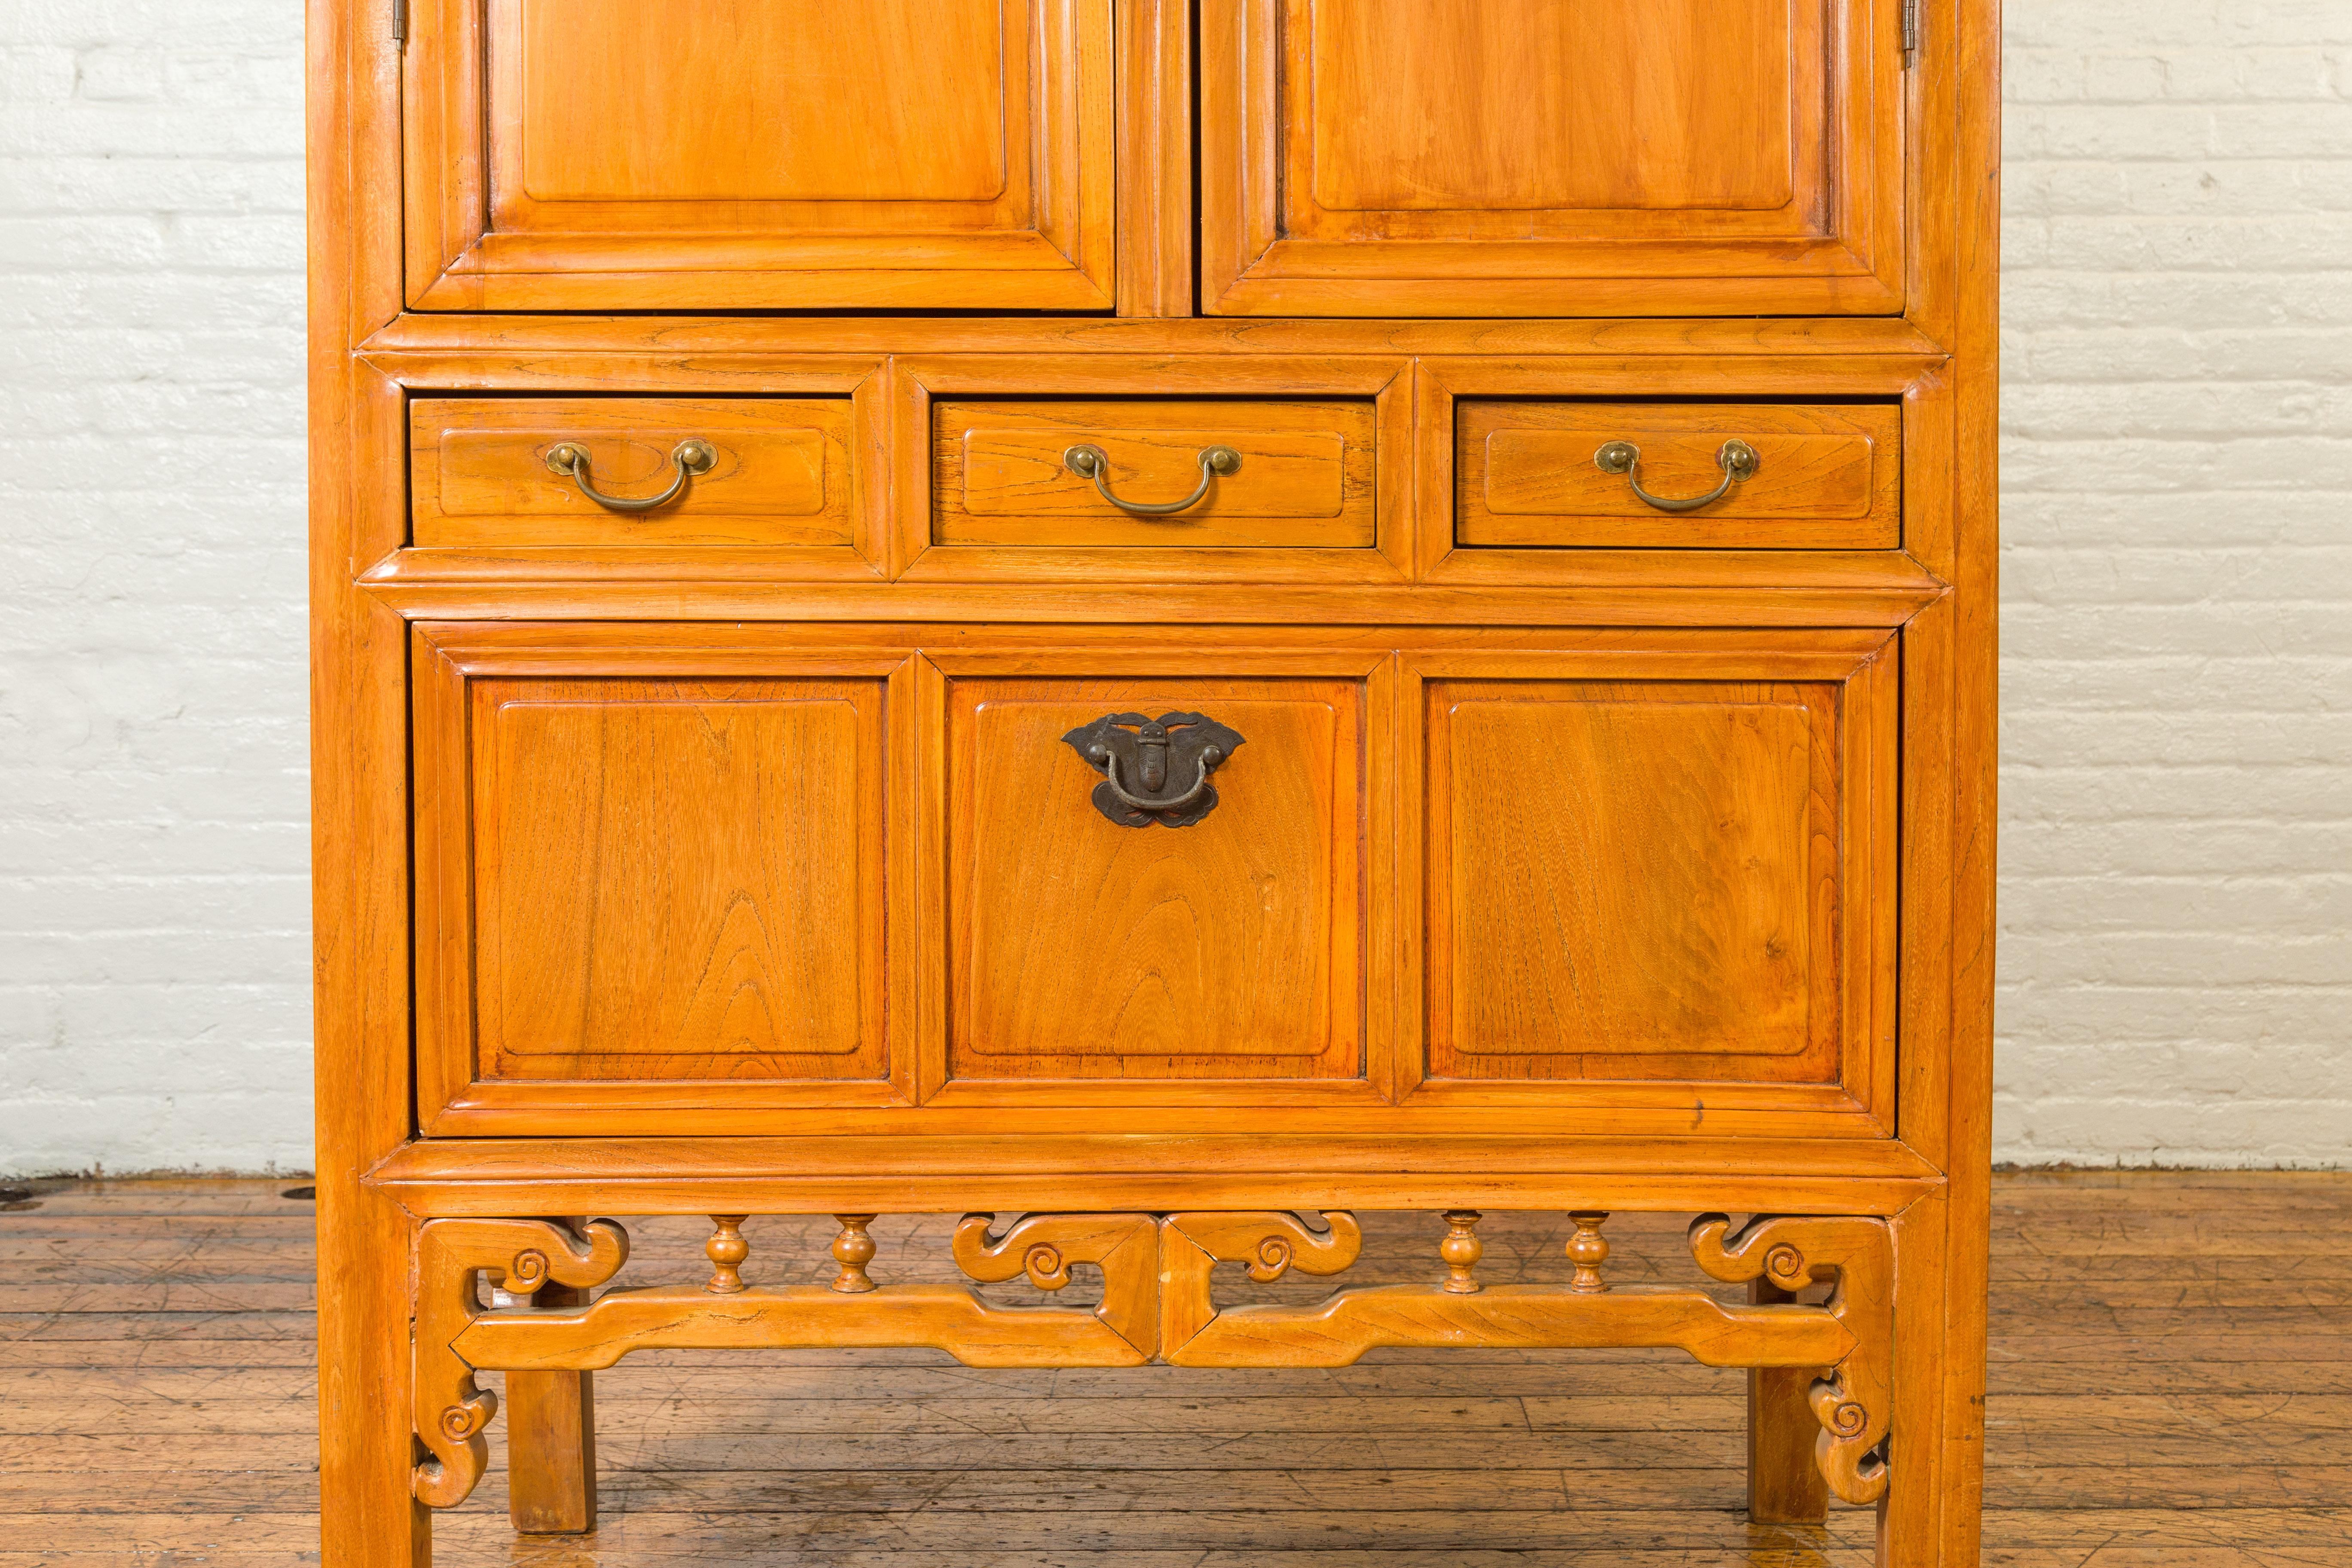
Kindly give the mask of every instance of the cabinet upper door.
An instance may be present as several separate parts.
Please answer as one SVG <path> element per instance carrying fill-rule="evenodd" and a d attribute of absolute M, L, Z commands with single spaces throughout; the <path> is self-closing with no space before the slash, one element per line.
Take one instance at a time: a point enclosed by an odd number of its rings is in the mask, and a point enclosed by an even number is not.
<path fill-rule="evenodd" d="M 1108 0 L 418 0 L 404 66 L 408 298 L 414 307 L 437 310 L 826 308 L 1104 310 L 1112 305 L 1114 132 Z"/>
<path fill-rule="evenodd" d="M 1902 296 L 1902 46 L 1899 0 L 1202 0 L 1201 46 L 1202 308 L 1212 313 L 1419 316 L 1899 312 Z"/>

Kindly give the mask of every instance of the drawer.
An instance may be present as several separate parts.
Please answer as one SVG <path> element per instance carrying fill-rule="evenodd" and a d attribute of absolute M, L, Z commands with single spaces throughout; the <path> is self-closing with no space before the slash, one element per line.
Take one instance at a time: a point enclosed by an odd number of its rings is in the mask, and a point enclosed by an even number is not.
<path fill-rule="evenodd" d="M 413 542 L 419 546 L 483 550 L 627 546 L 846 546 L 852 542 L 851 400 L 844 396 L 742 399 L 419 397 L 411 405 Z M 567 452 L 585 455 L 585 464 L 553 465 Z"/>
<path fill-rule="evenodd" d="M 1455 409 L 1456 544 L 1466 547 L 1543 547 L 1885 550 L 1900 544 L 1901 411 L 1893 404 L 1802 405 L 1538 402 L 1465 398 Z"/>
<path fill-rule="evenodd" d="M 1375 404 L 1366 400 L 1234 400 L 940 401 L 933 406 L 933 544 L 1091 549 L 1242 547 L 1370 551 L 1375 539 Z"/>

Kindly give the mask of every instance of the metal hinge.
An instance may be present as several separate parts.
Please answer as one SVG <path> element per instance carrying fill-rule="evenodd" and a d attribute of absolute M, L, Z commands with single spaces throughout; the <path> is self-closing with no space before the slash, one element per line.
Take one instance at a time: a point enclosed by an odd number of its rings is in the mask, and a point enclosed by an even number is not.
<path fill-rule="evenodd" d="M 409 36 L 409 0 L 393 0 L 391 32 L 393 40 L 395 44 L 404 46 Z M 1906 0 L 1906 5 L 1913 4 L 1916 0 Z"/>
<path fill-rule="evenodd" d="M 1915 63 L 1916 52 L 1920 47 L 1920 0 L 1902 0 L 1900 29 L 1905 69 L 1910 69 Z"/>

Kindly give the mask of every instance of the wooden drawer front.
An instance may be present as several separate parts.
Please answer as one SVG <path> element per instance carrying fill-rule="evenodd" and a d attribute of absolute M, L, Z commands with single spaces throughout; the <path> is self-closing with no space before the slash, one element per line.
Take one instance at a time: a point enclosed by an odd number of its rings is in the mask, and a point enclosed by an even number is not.
<path fill-rule="evenodd" d="M 1363 1077 L 1366 679 L 1362 676 L 1193 674 L 1168 677 L 1100 675 L 1020 670 L 986 658 L 946 658 L 949 991 L 945 1070 L 950 1088 L 1084 1079 L 1129 1086 L 1247 1079 L 1361 1080 Z M 1210 778 L 1215 806 L 1191 826 L 1123 826 L 1104 815 L 1108 779 L 1065 737 L 1106 716 L 1156 719 L 1173 713 L 1199 714 L 1243 737 Z M 1178 741 L 1155 794 L 1176 795 L 1199 776 Z M 1139 751 L 1115 742 L 1128 760 L 1122 784 L 1140 795 Z"/>
<path fill-rule="evenodd" d="M 1895 647 L 1879 634 L 1780 634 L 1724 651 L 1435 657 L 1419 662 L 1426 1068 L 1432 1083 L 1656 1082 L 1833 1086 L 1866 1105 L 1888 1082 L 1894 1021 L 1896 683 Z"/>
<path fill-rule="evenodd" d="M 851 400 L 833 397 L 734 399 L 507 398 L 425 398 L 411 407 L 413 538 L 415 545 L 480 549 L 636 546 L 846 546 L 852 542 Z M 616 500 L 658 496 L 676 476 L 673 455 L 688 440 L 706 443 L 716 458 L 707 471 L 690 475 L 674 500 L 642 513 L 612 510 L 588 498 L 574 479 L 550 468 L 549 452 L 568 443 L 589 454 L 589 484 Z"/>
<path fill-rule="evenodd" d="M 936 544 L 1082 548 L 1264 547 L 1369 551 L 1374 544 L 1374 404 L 1364 399 L 1321 401 L 1194 400 L 939 402 L 933 409 L 934 514 L 932 542 Z M 1203 451 L 1223 446 L 1240 455 L 1239 466 L 1229 475 L 1212 476 L 1200 502 L 1171 515 L 1136 516 L 1105 499 L 1094 479 L 1071 469 L 1066 455 L 1076 447 L 1094 447 L 1108 458 L 1108 489 L 1122 500 L 1158 505 L 1183 499 L 1202 485 Z"/>
<path fill-rule="evenodd" d="M 624 651 L 497 650 L 495 636 L 456 626 L 420 633 L 415 719 L 420 1110 L 427 1122 L 452 1103 L 551 1106 L 625 1089 L 625 1104 L 740 1102 L 762 1085 L 834 1103 L 847 1089 L 887 1097 L 885 912 L 888 796 L 885 737 L 900 660 L 835 661 L 772 655 L 732 672 L 680 670 Z"/>
<path fill-rule="evenodd" d="M 1900 543 L 1901 415 L 1895 405 L 1691 405 L 1533 402 L 1465 398 L 1455 405 L 1456 542 L 1464 546 L 1768 549 L 1893 549 Z M 1724 482 L 1723 447 L 1734 439 L 1746 444 L 1758 458 L 1753 473 L 1734 480 L 1721 499 L 1688 512 L 1662 510 L 1637 496 L 1633 484 L 1668 501 L 1706 496 Z M 1597 456 L 1612 443 L 1629 443 L 1640 455 L 1632 472 L 1607 472 Z"/>

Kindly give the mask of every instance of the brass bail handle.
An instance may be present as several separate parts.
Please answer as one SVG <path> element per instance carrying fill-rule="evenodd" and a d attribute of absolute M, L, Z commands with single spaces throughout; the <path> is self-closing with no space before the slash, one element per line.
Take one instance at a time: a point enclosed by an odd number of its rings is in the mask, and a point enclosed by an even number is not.
<path fill-rule="evenodd" d="M 1150 503 L 1129 501 L 1116 495 L 1109 487 L 1108 457 L 1100 448 L 1087 444 L 1066 448 L 1063 458 L 1066 468 L 1074 474 L 1092 479 L 1102 498 L 1126 512 L 1142 516 L 1165 516 L 1183 511 L 1198 504 L 1208 493 L 1213 478 L 1237 473 L 1242 462 L 1241 455 L 1229 446 L 1214 445 L 1202 448 L 1197 458 L 1201 470 L 1201 480 L 1190 495 L 1173 502 Z"/>
<path fill-rule="evenodd" d="M 1605 443 L 1594 455 L 1595 465 L 1605 473 L 1625 475 L 1634 496 L 1654 509 L 1673 514 L 1697 510 L 1725 497 L 1735 483 L 1751 478 L 1760 468 L 1760 456 L 1746 441 L 1735 438 L 1725 441 L 1716 457 L 1724 475 L 1723 480 L 1705 495 L 1687 498 L 1664 498 L 1645 490 L 1637 477 L 1641 450 L 1635 444 L 1621 440 Z"/>
<path fill-rule="evenodd" d="M 1104 769 L 1110 791 L 1118 800 L 1135 810 L 1151 812 L 1174 812 L 1195 804 L 1208 787 L 1210 774 L 1225 758 L 1220 747 L 1210 745 L 1199 756 L 1197 775 L 1191 787 L 1176 796 L 1164 798 L 1139 797 L 1127 791 L 1119 776 L 1118 755 L 1099 746 L 1088 752 L 1089 759 Z M 1144 785 L 1147 789 L 1157 787 L 1147 781 Z M 1145 772 L 1149 778 L 1148 763 Z"/>
<path fill-rule="evenodd" d="M 680 441 L 670 456 L 675 469 L 670 484 L 656 495 L 640 498 L 615 497 L 597 490 L 590 481 L 590 457 L 584 447 L 572 442 L 560 443 L 549 449 L 545 460 L 551 472 L 572 478 L 585 497 L 606 510 L 625 513 L 646 512 L 667 504 L 682 493 L 689 476 L 707 473 L 716 465 L 717 452 L 709 443 L 695 437 Z"/>

